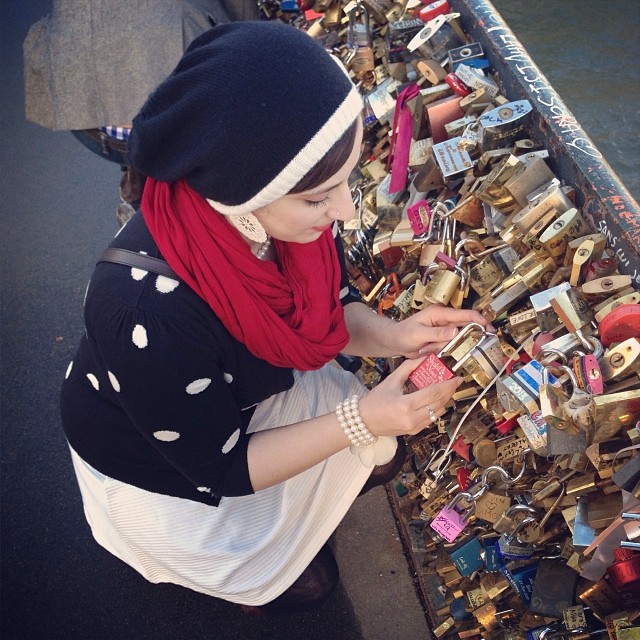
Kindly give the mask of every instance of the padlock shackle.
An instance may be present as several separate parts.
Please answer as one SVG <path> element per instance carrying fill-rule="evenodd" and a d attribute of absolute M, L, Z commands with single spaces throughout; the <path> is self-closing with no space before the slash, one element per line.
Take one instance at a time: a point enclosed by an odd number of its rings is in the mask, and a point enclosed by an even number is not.
<path fill-rule="evenodd" d="M 497 334 L 492 332 L 487 331 L 485 327 L 476 323 L 472 323 L 466 326 L 476 325 L 482 329 L 482 334 L 480 338 L 476 344 L 459 360 L 451 368 L 453 372 L 457 372 L 465 363 L 470 357 L 471 359 L 474 349 L 475 349 L 481 346 L 483 342 L 487 340 L 492 338 L 497 337 Z"/>
<path fill-rule="evenodd" d="M 489 475 L 497 471 L 502 477 L 503 482 L 508 484 L 511 479 L 511 477 L 507 471 L 502 467 L 498 465 L 493 465 L 486 468 L 481 477 L 481 482 L 482 482 L 489 486 L 489 482 L 488 481 Z"/>
<path fill-rule="evenodd" d="M 461 517 L 462 522 L 467 522 L 468 520 L 475 511 L 476 507 L 475 501 L 473 495 L 467 491 L 457 493 L 447 506 L 447 510 L 454 510 L 456 505 L 464 498 L 468 502 L 470 503 L 470 507 Z"/>
<path fill-rule="evenodd" d="M 539 523 L 538 518 L 533 516 L 528 516 L 518 523 L 517 523 L 512 533 L 505 535 L 509 541 L 516 539 L 520 544 L 526 544 L 519 541 L 518 539 L 518 535 L 524 528 L 530 524 Z"/>
<path fill-rule="evenodd" d="M 461 342 L 474 330 L 478 330 L 485 334 L 485 328 L 478 323 L 470 323 L 461 329 L 459 333 L 455 336 L 438 352 L 437 357 L 441 357 L 457 346 Z"/>
<path fill-rule="evenodd" d="M 550 372 L 557 373 L 565 373 L 567 374 L 572 385 L 572 392 L 579 387 L 578 383 L 577 378 L 574 372 L 570 367 L 566 365 L 562 365 L 554 366 L 549 365 L 543 367 L 542 372 L 542 384 L 549 385 L 549 376 Z"/>
<path fill-rule="evenodd" d="M 603 355 L 604 351 L 602 343 L 596 338 L 592 336 L 588 337 L 583 333 L 581 329 L 577 329 L 574 333 L 577 338 L 584 347 L 598 359 Z"/>
<path fill-rule="evenodd" d="M 543 360 L 548 356 L 553 356 L 561 361 L 565 365 L 569 362 L 566 354 L 558 349 L 552 348 L 543 347 L 540 351 L 535 357 L 535 360 L 539 362 L 545 366 L 549 366 L 551 365 L 544 365 Z"/>

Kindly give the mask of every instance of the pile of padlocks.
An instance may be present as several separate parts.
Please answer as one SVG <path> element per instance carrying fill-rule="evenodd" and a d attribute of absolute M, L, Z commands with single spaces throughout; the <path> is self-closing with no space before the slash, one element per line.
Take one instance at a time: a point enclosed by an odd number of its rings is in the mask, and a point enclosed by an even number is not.
<path fill-rule="evenodd" d="M 429 356 L 410 378 L 417 388 L 457 375 L 465 377 L 440 425 L 407 440 L 412 458 L 394 484 L 393 498 L 437 637 L 482 638 L 585 638 L 602 634 L 621 640 L 640 637 L 640 378 L 640 297 L 629 276 L 618 273 L 618 262 L 602 234 L 593 233 L 575 205 L 574 189 L 557 178 L 546 163 L 547 153 L 531 130 L 531 103 L 507 98 L 479 43 L 469 41 L 446 0 L 392 4 L 390 0 L 317 0 L 301 7 L 273 1 L 262 4 L 266 15 L 295 23 L 339 56 L 366 98 L 364 150 L 351 186 L 359 215 L 344 226 L 345 253 L 352 284 L 375 312 L 400 320 L 432 303 L 477 309 L 491 324 L 491 332 L 476 323 L 465 328 L 438 354 Z M 396 362 L 363 358 L 357 376 L 373 387 Z"/>

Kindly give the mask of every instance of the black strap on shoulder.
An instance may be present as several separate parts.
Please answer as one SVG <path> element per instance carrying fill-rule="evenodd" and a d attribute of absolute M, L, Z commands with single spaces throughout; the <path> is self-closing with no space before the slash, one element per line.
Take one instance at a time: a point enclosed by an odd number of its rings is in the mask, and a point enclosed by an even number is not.
<path fill-rule="evenodd" d="M 101 255 L 97 262 L 110 262 L 141 269 L 162 275 L 179 281 L 180 279 L 171 268 L 166 261 L 143 254 L 129 250 L 111 247 L 106 249 Z"/>

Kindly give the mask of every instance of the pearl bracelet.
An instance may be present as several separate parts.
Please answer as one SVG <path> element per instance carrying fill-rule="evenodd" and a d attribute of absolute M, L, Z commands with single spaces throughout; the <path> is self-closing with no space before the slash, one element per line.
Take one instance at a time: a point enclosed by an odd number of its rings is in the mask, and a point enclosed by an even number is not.
<path fill-rule="evenodd" d="M 359 399 L 356 394 L 351 397 L 344 400 L 336 406 L 336 414 L 340 425 L 352 446 L 357 447 L 367 446 L 376 442 L 377 438 L 368 429 L 360 417 L 358 403 Z"/>

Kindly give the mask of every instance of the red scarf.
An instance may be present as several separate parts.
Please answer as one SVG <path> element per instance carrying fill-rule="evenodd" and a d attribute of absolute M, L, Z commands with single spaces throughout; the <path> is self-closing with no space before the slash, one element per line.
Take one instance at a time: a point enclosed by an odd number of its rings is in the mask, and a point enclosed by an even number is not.
<path fill-rule="evenodd" d="M 147 178 L 142 201 L 142 212 L 147 225 L 161 253 L 174 271 L 208 304 L 230 333 L 254 355 L 276 366 L 306 370 L 318 369 L 337 355 L 347 343 L 349 338 L 339 297 L 341 273 L 331 229 L 326 230 L 318 240 L 305 244 L 274 241 L 279 263 L 260 260 L 253 255 L 249 245 L 234 228 L 183 180 L 171 184 Z"/>

